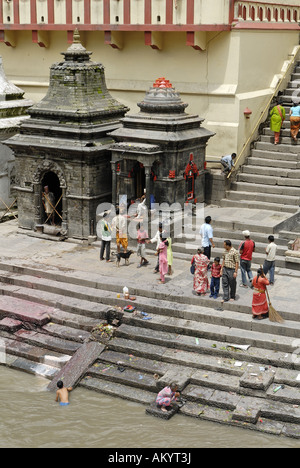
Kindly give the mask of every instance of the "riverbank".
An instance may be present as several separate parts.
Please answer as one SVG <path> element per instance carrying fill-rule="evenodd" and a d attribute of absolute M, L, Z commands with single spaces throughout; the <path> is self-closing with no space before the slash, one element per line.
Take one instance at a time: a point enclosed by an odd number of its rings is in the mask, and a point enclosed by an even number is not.
<path fill-rule="evenodd" d="M 167 447 L 174 448 L 230 448 L 239 447 L 294 448 L 299 447 L 299 441 L 266 435 L 262 439 L 259 433 L 245 431 L 208 422 L 178 416 L 169 421 L 148 417 L 139 404 L 118 399 L 79 388 L 75 390 L 71 397 L 71 405 L 67 408 L 60 408 L 54 401 L 53 395 L 45 390 L 48 380 L 1 366 L 0 392 L 1 404 L 0 439 L 0 448 L 138 448 L 165 448 L 164 437 L 166 431 L 172 434 Z"/>

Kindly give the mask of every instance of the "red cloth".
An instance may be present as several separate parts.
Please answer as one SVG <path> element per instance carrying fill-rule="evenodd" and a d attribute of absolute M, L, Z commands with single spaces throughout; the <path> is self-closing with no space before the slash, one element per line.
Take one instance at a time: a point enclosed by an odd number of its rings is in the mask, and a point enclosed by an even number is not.
<path fill-rule="evenodd" d="M 214 263 L 213 262 L 211 269 L 211 271 L 212 277 L 216 278 L 220 278 L 221 274 L 221 270 L 222 266 L 220 265 L 221 264 L 217 265 Z"/>
<path fill-rule="evenodd" d="M 253 253 L 255 248 L 255 244 L 253 240 L 249 239 L 246 240 L 246 241 L 242 243 L 240 247 L 241 255 L 241 259 L 244 260 L 251 261 L 252 259 Z"/>
<path fill-rule="evenodd" d="M 254 289 L 252 307 L 252 311 L 253 315 L 262 315 L 268 313 L 269 309 L 269 307 L 266 295 L 266 286 L 270 284 L 268 280 L 264 278 L 260 277 L 258 279 L 257 275 L 253 280 L 252 284 L 253 284 Z"/>

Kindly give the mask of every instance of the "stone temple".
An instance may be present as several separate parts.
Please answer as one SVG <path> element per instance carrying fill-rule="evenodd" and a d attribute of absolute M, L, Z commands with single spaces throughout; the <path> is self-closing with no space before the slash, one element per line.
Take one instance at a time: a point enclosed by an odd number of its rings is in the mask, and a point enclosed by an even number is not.
<path fill-rule="evenodd" d="M 146 193 L 147 206 L 150 207 L 150 199 L 158 203 L 180 203 L 182 207 L 184 203 L 204 203 L 205 191 L 205 157 L 207 141 L 215 134 L 201 127 L 203 119 L 196 115 L 190 115 L 185 112 L 187 105 L 182 100 L 170 82 L 164 78 L 159 78 L 146 94 L 144 100 L 138 104 L 140 111 L 137 115 L 127 115 L 122 121 L 122 126 L 110 134 L 117 142 L 111 146 L 112 154 L 112 184 L 113 204 L 118 203 L 120 195 L 126 194 L 129 199 L 136 199 Z"/>
<path fill-rule="evenodd" d="M 119 198 L 126 196 L 128 202 L 145 194 L 147 207 L 151 208 L 151 202 L 172 204 L 197 203 L 204 202 L 205 192 L 205 155 L 207 142 L 214 134 L 201 126 L 203 120 L 197 115 L 191 115 L 185 112 L 187 105 L 166 78 L 159 78 L 146 94 L 144 100 L 138 104 L 140 111 L 137 115 L 125 115 L 129 109 L 115 100 L 107 90 L 103 66 L 90 60 L 90 53 L 81 45 L 79 35 L 75 31 L 73 43 L 64 54 L 64 61 L 52 65 L 50 72 L 50 85 L 46 97 L 29 109 L 30 118 L 22 123 L 19 133 L 6 141 L 6 145 L 13 150 L 16 161 L 19 225 L 24 232 L 34 232 L 38 235 L 52 235 L 78 239 L 87 239 L 96 235 L 97 209 L 101 203 L 119 204 Z"/>
<path fill-rule="evenodd" d="M 129 109 L 114 100 L 107 90 L 103 65 L 90 60 L 90 53 L 81 45 L 79 35 L 75 31 L 73 43 L 64 54 L 64 61 L 54 64 L 50 71 L 50 84 L 48 92 L 44 99 L 29 109 L 30 118 L 21 125 L 19 133 L 6 141 L 6 145 L 14 151 L 16 163 L 19 221 L 19 227 L 25 230 L 45 232 L 51 230 L 45 208 L 44 188 L 46 185 L 53 196 L 51 205 L 54 216 L 54 222 L 58 229 L 57 233 L 69 238 L 86 239 L 95 233 L 97 206 L 103 202 L 110 201 L 112 196 L 111 179 L 111 155 L 109 147 L 114 140 L 107 135 L 118 128 L 121 119 Z"/>

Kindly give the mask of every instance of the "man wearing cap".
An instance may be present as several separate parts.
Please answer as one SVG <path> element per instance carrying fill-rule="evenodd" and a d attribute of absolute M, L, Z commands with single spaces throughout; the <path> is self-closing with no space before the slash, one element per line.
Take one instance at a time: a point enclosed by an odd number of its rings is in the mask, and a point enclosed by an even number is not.
<path fill-rule="evenodd" d="M 246 275 L 247 276 L 252 286 L 253 275 L 251 269 L 251 265 L 253 254 L 255 250 L 255 242 L 250 238 L 251 234 L 248 230 L 243 231 L 244 240 L 241 244 L 239 248 L 240 256 L 240 264 L 242 279 L 242 286 L 246 288 L 248 287 Z"/>

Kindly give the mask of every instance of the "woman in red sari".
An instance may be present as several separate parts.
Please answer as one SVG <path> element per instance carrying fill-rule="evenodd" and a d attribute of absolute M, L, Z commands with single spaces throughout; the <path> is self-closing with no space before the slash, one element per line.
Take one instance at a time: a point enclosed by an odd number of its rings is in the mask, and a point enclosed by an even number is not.
<path fill-rule="evenodd" d="M 208 289 L 209 285 L 208 277 L 207 273 L 209 264 L 210 264 L 210 260 L 203 254 L 203 249 L 198 249 L 197 254 L 193 258 L 191 263 L 196 265 L 195 266 L 194 281 L 194 285 L 193 290 L 199 295 L 205 295 Z"/>
<path fill-rule="evenodd" d="M 266 293 L 266 287 L 270 284 L 264 273 L 262 269 L 257 270 L 257 276 L 253 279 L 252 284 L 254 289 L 253 293 L 252 312 L 253 318 L 261 320 L 269 316 L 269 307 L 267 298 Z"/>

